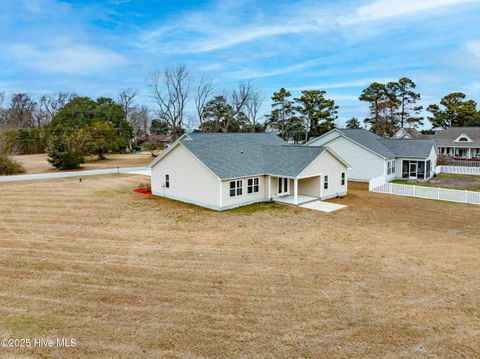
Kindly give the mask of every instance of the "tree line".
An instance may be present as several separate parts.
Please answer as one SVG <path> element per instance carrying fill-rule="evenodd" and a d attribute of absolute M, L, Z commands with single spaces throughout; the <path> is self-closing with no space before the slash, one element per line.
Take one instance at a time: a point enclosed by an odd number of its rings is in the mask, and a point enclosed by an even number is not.
<path fill-rule="evenodd" d="M 364 120 L 364 125 L 376 134 L 387 137 L 392 137 L 400 128 L 409 127 L 417 128 L 425 122 L 422 113 L 423 107 L 417 104 L 421 99 L 420 93 L 416 92 L 416 84 L 410 78 L 402 78 L 395 82 L 382 83 L 374 82 L 362 91 L 358 100 L 369 103 L 370 116 Z M 475 101 L 466 99 L 466 95 L 460 92 L 454 92 L 443 97 L 439 104 L 431 104 L 425 109 L 432 114 L 427 117 L 433 127 L 445 128 L 449 127 L 480 126 L 480 112 Z M 360 127 L 360 122 L 355 117 L 347 122 L 347 127 Z"/>
<path fill-rule="evenodd" d="M 136 91 L 129 89 L 121 91 L 115 99 L 102 97 L 93 99 L 68 92 L 61 92 L 34 97 L 24 93 L 14 93 L 9 98 L 0 92 L 0 149 L 2 153 L 48 153 L 51 163 L 58 168 L 76 168 L 85 160 L 85 156 L 95 154 L 100 159 L 105 158 L 105 153 L 132 150 L 151 135 L 170 134 L 174 140 L 186 131 L 211 132 L 275 132 L 284 139 L 296 142 L 304 142 L 314 136 L 322 135 L 335 127 L 338 116 L 338 107 L 325 91 L 319 89 L 302 91 L 295 98 L 288 89 L 281 88 L 270 97 L 270 110 L 266 114 L 265 97 L 249 82 L 239 83 L 236 87 L 228 91 L 216 89 L 212 81 L 204 78 L 195 79 L 184 64 L 151 75 L 149 79 L 149 90 L 154 103 L 152 108 L 139 104 Z M 381 136 L 392 137 L 400 127 L 421 127 L 424 122 L 424 108 L 420 106 L 421 96 L 412 80 L 408 78 L 386 83 L 373 82 L 360 93 L 359 100 L 369 104 L 369 116 L 361 121 L 354 117 L 345 123 L 348 128 L 366 128 Z M 433 127 L 468 126 L 480 126 L 480 114 L 475 101 L 467 99 L 465 94 L 456 92 L 447 95 L 437 104 L 431 104 L 425 110 L 431 114 L 427 117 Z"/>

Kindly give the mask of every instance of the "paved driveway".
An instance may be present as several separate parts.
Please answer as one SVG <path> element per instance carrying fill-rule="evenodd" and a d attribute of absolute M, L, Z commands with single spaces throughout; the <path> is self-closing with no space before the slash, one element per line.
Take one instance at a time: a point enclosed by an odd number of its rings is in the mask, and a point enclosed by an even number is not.
<path fill-rule="evenodd" d="M 12 182 L 16 181 L 37 180 L 60 178 L 73 177 L 80 177 L 94 175 L 114 174 L 118 173 L 131 174 L 138 174 L 140 175 L 151 176 L 150 169 L 146 167 L 127 167 L 123 168 L 118 168 L 106 169 L 79 171 L 61 172 L 50 173 L 32 174 L 23 175 L 5 176 L 0 176 L 0 182 Z"/>

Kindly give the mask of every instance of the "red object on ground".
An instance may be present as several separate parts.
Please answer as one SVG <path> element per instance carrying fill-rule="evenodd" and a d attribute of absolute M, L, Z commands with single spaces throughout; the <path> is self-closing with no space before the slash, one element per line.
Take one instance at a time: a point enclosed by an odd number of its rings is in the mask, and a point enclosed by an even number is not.
<path fill-rule="evenodd" d="M 141 194 L 150 195 L 152 194 L 150 190 L 148 190 L 140 188 L 136 188 L 135 190 L 134 188 L 134 192 L 136 192 Z"/>

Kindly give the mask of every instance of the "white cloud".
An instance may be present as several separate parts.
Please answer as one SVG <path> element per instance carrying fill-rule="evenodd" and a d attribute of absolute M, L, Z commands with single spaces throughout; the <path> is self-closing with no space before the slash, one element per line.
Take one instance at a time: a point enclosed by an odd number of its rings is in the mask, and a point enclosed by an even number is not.
<path fill-rule="evenodd" d="M 465 44 L 465 49 L 467 53 L 473 57 L 473 60 L 478 61 L 480 60 L 480 41 L 470 41 Z"/>
<path fill-rule="evenodd" d="M 39 49 L 27 44 L 17 44 L 10 47 L 7 51 L 11 57 L 16 59 L 25 66 L 35 68 L 45 72 L 60 72 L 69 73 L 80 72 L 85 73 L 102 71 L 107 69 L 125 64 L 126 62 L 125 58 L 113 51 L 103 48 L 86 45 L 72 43 L 68 43 L 60 47 L 45 48 Z"/>
<path fill-rule="evenodd" d="M 224 6 L 220 3 L 203 11 L 184 14 L 171 22 L 143 33 L 140 37 L 140 41 L 137 45 L 143 48 L 166 53 L 200 53 L 229 48 L 241 44 L 260 39 L 277 36 L 326 31 L 332 29 L 409 15 L 424 14 L 430 15 L 432 10 L 446 8 L 450 6 L 474 2 L 479 0 L 377 0 L 365 4 L 353 9 L 349 6 L 336 4 L 325 7 L 325 4 L 299 9 L 298 5 L 287 7 L 278 12 L 272 9 L 273 16 L 264 13 L 257 15 L 253 21 L 245 23 L 239 23 L 231 18 L 239 9 L 231 9 L 232 5 Z"/>
<path fill-rule="evenodd" d="M 362 79 L 351 81 L 343 82 L 329 83 L 313 85 L 300 86 L 292 87 L 291 90 L 302 90 L 323 89 L 325 90 L 330 89 L 353 88 L 367 86 L 373 82 L 387 83 L 393 79 L 382 78 L 384 79 L 369 79 Z"/>
<path fill-rule="evenodd" d="M 230 73 L 228 77 L 241 80 L 263 78 L 282 75 L 296 72 L 316 65 L 321 62 L 318 60 L 310 60 L 301 63 L 276 69 L 264 71 L 265 70 L 246 69 Z"/>
<path fill-rule="evenodd" d="M 378 0 L 361 6 L 356 10 L 354 15 L 346 17 L 340 20 L 340 24 L 348 25 L 371 21 L 382 20 L 395 17 L 410 15 L 416 13 L 423 13 L 429 10 L 465 3 L 474 2 L 478 0 Z"/>

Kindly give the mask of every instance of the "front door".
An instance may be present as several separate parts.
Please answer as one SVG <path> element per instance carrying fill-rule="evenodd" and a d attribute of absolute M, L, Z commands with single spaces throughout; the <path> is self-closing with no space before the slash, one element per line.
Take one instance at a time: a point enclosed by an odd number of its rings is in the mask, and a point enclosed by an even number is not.
<path fill-rule="evenodd" d="M 409 178 L 414 179 L 418 178 L 417 177 L 417 162 L 410 162 L 409 169 Z"/>
<path fill-rule="evenodd" d="M 288 194 L 288 178 L 283 178 L 279 177 L 278 180 L 278 195 L 284 195 Z"/>

